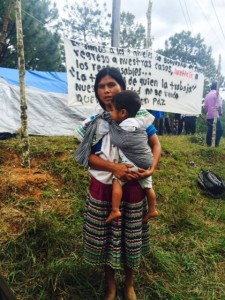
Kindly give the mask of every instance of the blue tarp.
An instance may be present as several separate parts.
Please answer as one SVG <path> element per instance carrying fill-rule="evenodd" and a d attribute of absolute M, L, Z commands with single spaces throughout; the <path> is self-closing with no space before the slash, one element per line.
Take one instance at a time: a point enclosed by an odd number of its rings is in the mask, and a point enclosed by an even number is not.
<path fill-rule="evenodd" d="M 67 76 L 66 72 L 53 72 L 31 71 L 26 71 L 26 92 L 28 123 L 28 130 L 29 134 L 50 136 L 57 135 L 72 135 L 76 126 L 78 126 L 85 118 L 94 113 L 92 109 L 76 107 L 68 107 L 68 97 Z M 21 115 L 20 105 L 19 71 L 16 69 L 5 68 L 0 68 L 0 135 L 0 139 L 7 138 L 6 134 L 16 134 L 21 126 L 20 113 Z"/>
<path fill-rule="evenodd" d="M 67 94 L 68 92 L 67 81 L 67 77 L 66 72 L 53 72 L 33 71 L 26 71 L 26 76 L 25 78 L 27 87 L 33 87 L 50 92 L 57 93 L 63 93 Z M 14 85 L 19 86 L 19 71 L 16 69 L 4 68 L 0 68 L 0 75 L 4 80 L 10 84 Z"/>

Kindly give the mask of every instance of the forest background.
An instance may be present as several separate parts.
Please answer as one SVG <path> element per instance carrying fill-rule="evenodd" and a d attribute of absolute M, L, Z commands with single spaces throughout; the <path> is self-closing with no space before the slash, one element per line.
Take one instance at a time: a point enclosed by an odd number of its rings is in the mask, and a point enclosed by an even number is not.
<path fill-rule="evenodd" d="M 59 14 L 58 8 L 55 2 L 50 0 L 44 1 L 38 0 L 22 1 L 22 11 L 24 40 L 25 62 L 25 66 L 26 70 L 31 70 L 55 72 L 66 71 L 65 66 L 65 54 L 63 40 L 64 37 L 80 41 L 107 45 L 111 45 L 111 35 L 112 31 L 111 22 L 111 12 L 108 11 L 106 3 L 96 0 L 88 0 L 71 5 L 67 0 L 63 8 L 63 14 Z M 224 76 L 217 76 L 217 66 L 212 54 L 212 48 L 206 46 L 200 33 L 195 36 L 189 31 L 183 31 L 177 33 L 166 40 L 164 49 L 158 49 L 156 52 L 172 59 L 195 65 L 201 70 L 205 77 L 203 97 L 209 92 L 211 83 L 215 81 L 220 81 L 222 91 L 225 90 Z M 14 9 L 8 10 L 13 0 L 3 0 L 0 4 L 0 28 L 4 28 L 7 23 L 7 29 L 4 41 L 1 45 L 0 50 L 0 67 L 13 68 L 17 68 L 17 49 L 15 16 Z M 120 17 L 120 47 L 145 49 L 147 43 L 146 38 L 146 30 L 144 25 L 136 22 L 134 14 L 122 11 Z M 203 111 L 200 119 L 198 117 L 198 130 L 204 133 L 206 129 L 205 122 L 205 115 Z M 223 113 L 222 122 L 225 126 L 225 114 Z M 1 38 L 4 32 L 2 30 Z"/>

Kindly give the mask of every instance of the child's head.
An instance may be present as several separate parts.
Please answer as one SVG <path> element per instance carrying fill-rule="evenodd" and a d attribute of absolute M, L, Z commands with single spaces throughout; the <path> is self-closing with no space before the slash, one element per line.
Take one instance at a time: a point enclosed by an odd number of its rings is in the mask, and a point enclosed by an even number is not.
<path fill-rule="evenodd" d="M 126 90 L 119 93 L 113 96 L 111 104 L 112 104 L 111 115 L 113 120 L 119 123 L 121 122 L 127 118 L 135 117 L 137 113 L 141 106 L 141 100 L 139 96 L 136 92 L 130 90 Z"/>

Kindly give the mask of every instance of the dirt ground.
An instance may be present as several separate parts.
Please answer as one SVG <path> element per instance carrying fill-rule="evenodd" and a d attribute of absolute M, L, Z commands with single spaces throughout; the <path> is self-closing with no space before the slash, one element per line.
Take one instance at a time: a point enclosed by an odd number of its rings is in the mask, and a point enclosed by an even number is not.
<path fill-rule="evenodd" d="M 21 162 L 21 158 L 15 153 L 11 151 L 5 151 L 2 157 L 1 155 L 0 168 L 0 244 L 5 241 L 18 236 L 23 233 L 23 231 L 28 225 L 30 216 L 36 211 L 40 213 L 46 210 L 58 210 L 59 206 L 62 214 L 64 209 L 66 215 L 70 210 L 70 205 L 64 201 L 63 209 L 61 203 L 60 194 L 57 196 L 61 184 L 58 179 L 54 177 L 46 171 L 41 169 L 39 165 L 42 160 L 41 158 L 35 159 L 32 160 L 30 169 L 23 168 Z M 55 198 L 50 201 L 43 196 L 43 191 L 47 184 L 51 186 Z"/>

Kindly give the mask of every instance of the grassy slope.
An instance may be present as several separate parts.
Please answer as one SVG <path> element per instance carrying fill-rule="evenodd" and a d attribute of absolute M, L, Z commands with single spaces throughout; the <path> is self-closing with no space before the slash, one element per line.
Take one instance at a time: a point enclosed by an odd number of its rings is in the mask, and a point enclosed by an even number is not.
<path fill-rule="evenodd" d="M 39 197 L 15 186 L 5 183 L 1 176 L 0 181 L 0 207 L 1 211 L 8 209 L 8 217 L 4 217 L 0 222 L 0 271 L 7 279 L 18 299 L 55 299 L 84 299 L 89 300 L 100 299 L 104 291 L 104 279 L 101 267 L 97 268 L 87 265 L 82 259 L 82 217 L 85 198 L 88 188 L 88 176 L 86 170 L 76 165 L 73 159 L 73 153 L 76 145 L 72 137 L 30 137 L 32 163 L 42 172 L 46 172 L 52 176 L 43 184 L 33 183 L 32 190 L 39 190 Z M 188 138 L 184 136 L 164 136 L 160 138 L 163 150 L 162 158 L 153 180 L 156 192 L 160 215 L 158 219 L 151 222 L 151 253 L 143 259 L 141 268 L 136 277 L 136 287 L 139 300 L 148 299 L 184 299 L 194 299 L 215 300 L 224 299 L 225 283 L 225 196 L 221 199 L 214 200 L 206 194 L 198 187 L 196 180 L 201 168 L 211 169 L 225 178 L 225 142 L 224 137 L 220 148 L 208 148 L 203 145 L 201 136 L 195 136 Z M 0 175 L 5 176 L 7 153 L 20 153 L 19 139 L 1 141 L 0 156 Z M 12 235 L 8 233 L 5 227 L 9 220 L 17 228 Z M 118 272 L 118 281 L 122 285 L 123 273 Z M 8 161 L 7 165 L 14 164 L 19 165 L 18 161 Z M 17 220 L 11 213 L 17 213 Z M 117 299 L 121 299 L 121 290 Z"/>

